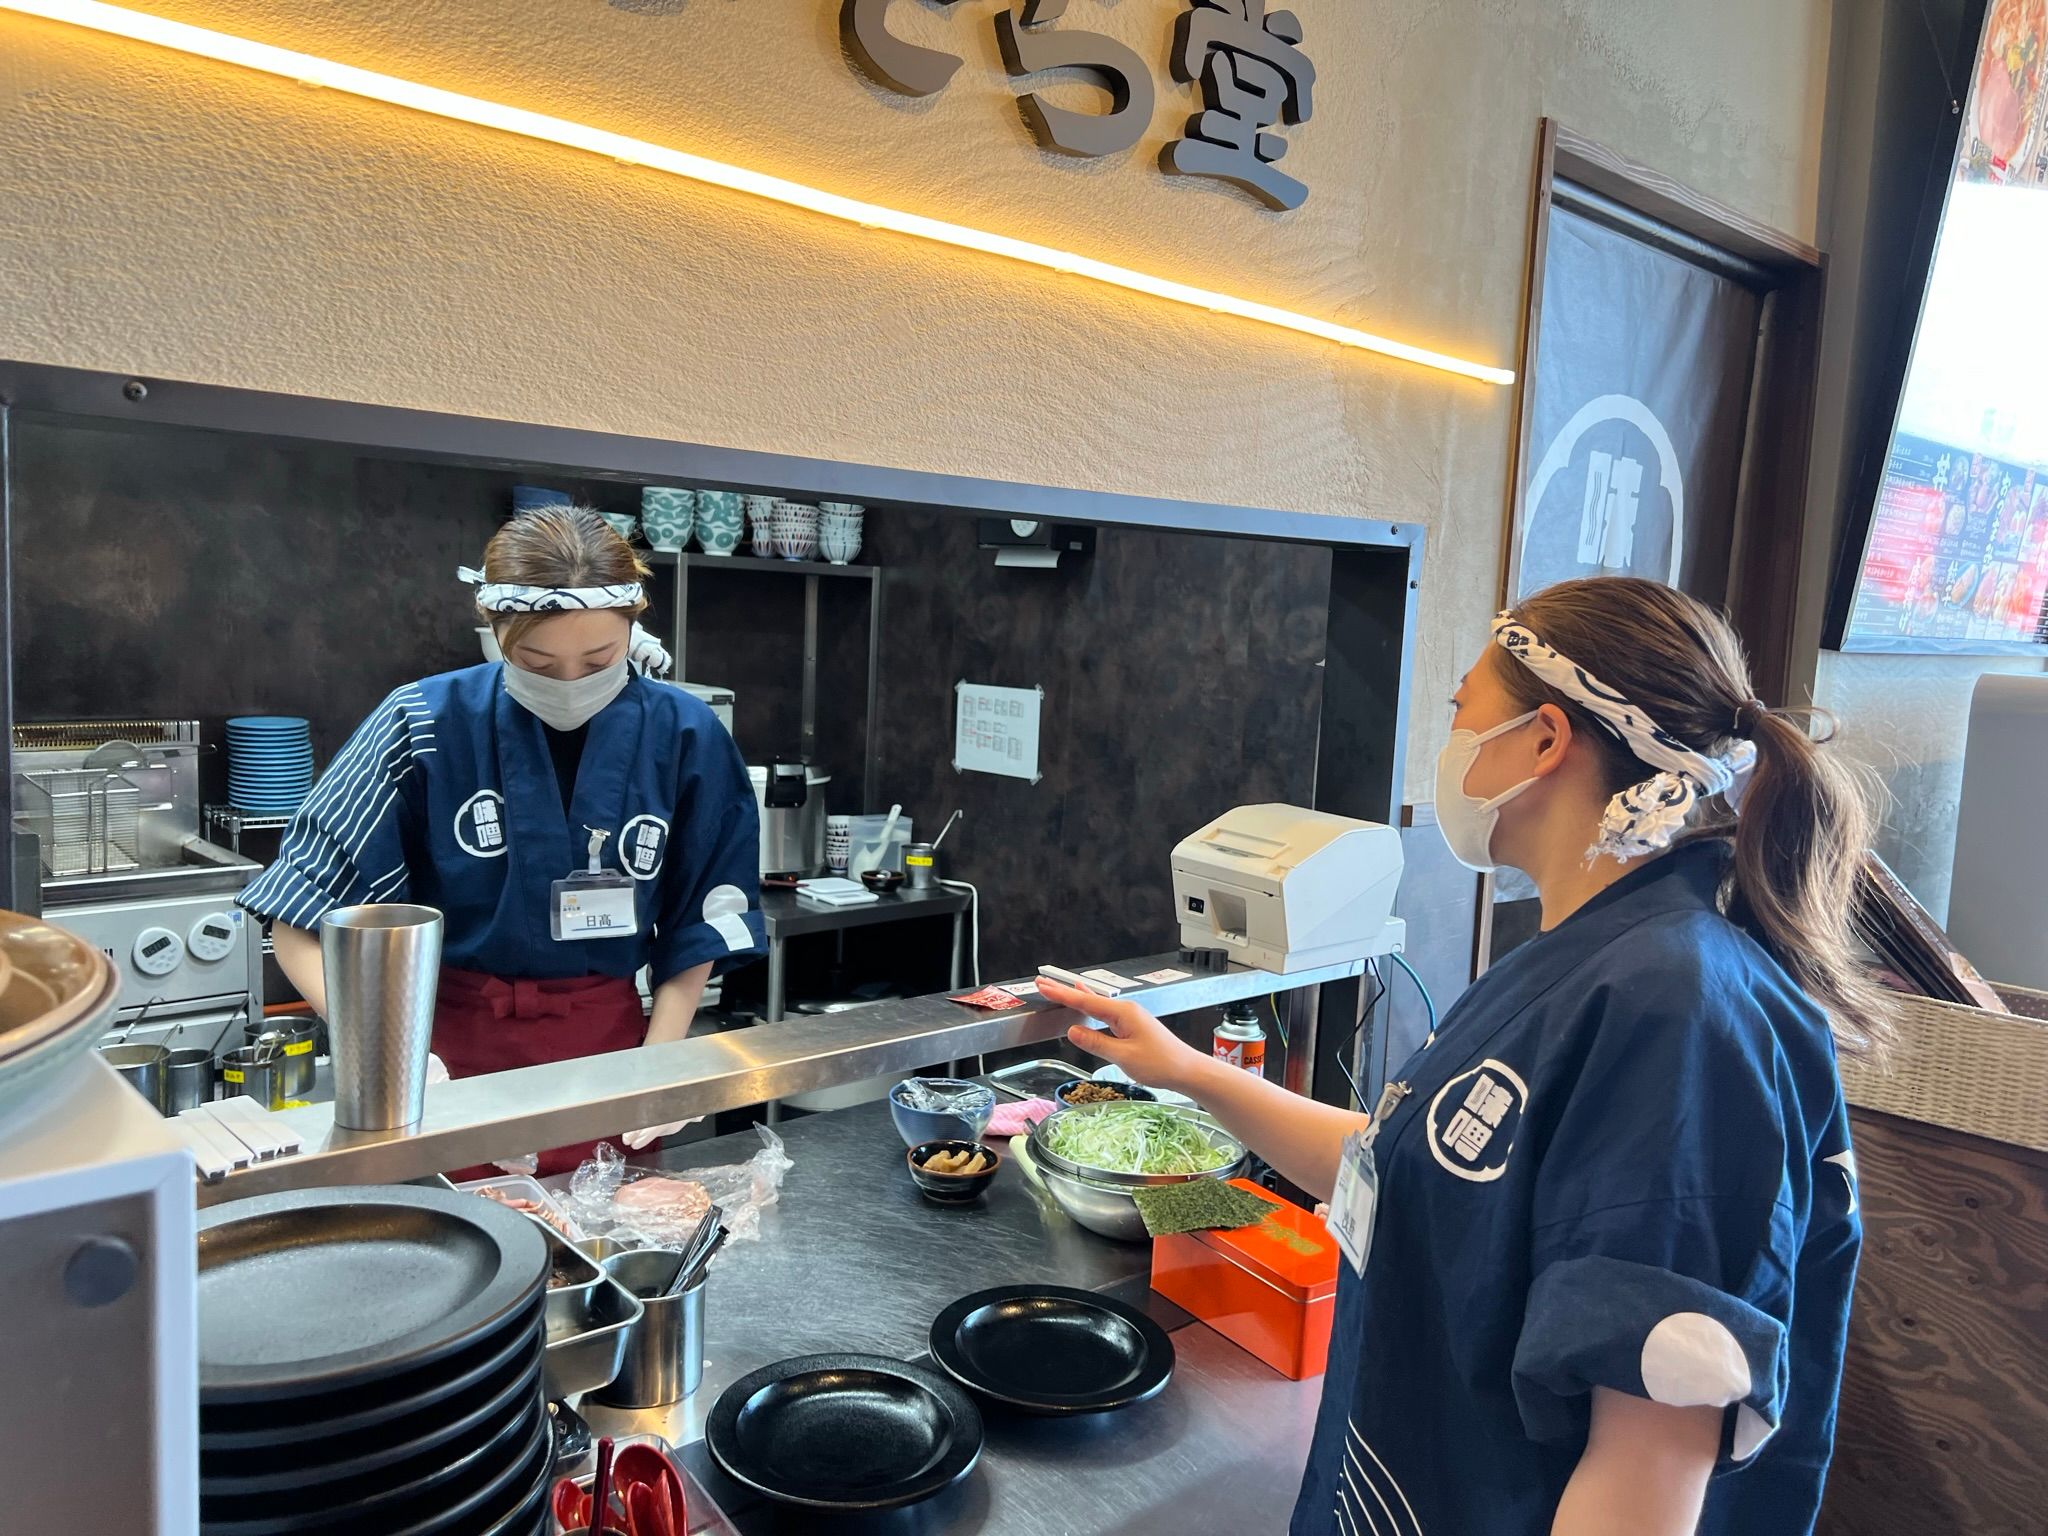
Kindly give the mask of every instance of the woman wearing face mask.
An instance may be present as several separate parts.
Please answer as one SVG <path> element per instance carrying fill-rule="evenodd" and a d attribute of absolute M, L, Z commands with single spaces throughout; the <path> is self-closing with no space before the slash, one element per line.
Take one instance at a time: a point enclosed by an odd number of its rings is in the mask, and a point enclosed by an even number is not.
<path fill-rule="evenodd" d="M 592 510 L 566 507 L 516 516 L 490 540 L 482 572 L 464 571 L 505 659 L 402 686 L 371 714 L 329 766 L 286 832 L 277 860 L 241 896 L 242 906 L 271 923 L 278 963 L 316 1010 L 326 1012 L 318 923 L 332 907 L 377 902 L 419 902 L 442 910 L 446 926 L 433 1049 L 455 1078 L 678 1040 L 688 1033 L 708 978 L 765 952 L 758 896 L 758 813 L 740 754 L 711 711 L 687 693 L 641 675 L 668 668 L 666 652 L 638 626 L 646 574 L 628 545 Z M 574 1167 L 585 1147 L 543 1153 L 543 1173 Z M 634 976 L 649 966 L 653 1016 L 644 1016 Z M 635 1149 L 676 1127 L 656 1127 L 624 1138 Z"/>
<path fill-rule="evenodd" d="M 1144 1082 L 1192 1094 L 1291 1180 L 1332 1200 L 1332 1225 L 1346 1251 L 1323 1403 L 1292 1528 L 1297 1536 L 1794 1536 L 1812 1530 L 1827 1466 L 1860 1224 L 1835 1048 L 1865 1050 L 1885 1031 L 1884 1005 L 1855 968 L 1844 923 L 1867 823 L 1851 782 L 1801 726 L 1755 700 L 1739 646 L 1720 617 L 1669 587 L 1601 578 L 1552 587 L 1495 621 L 1492 644 L 1463 680 L 1437 783 L 1437 814 L 1454 853 L 1471 867 L 1517 866 L 1539 886 L 1544 932 L 1479 977 L 1389 1086 L 1372 1118 L 1305 1101 L 1192 1050 L 1138 1008 L 1041 984 L 1042 992 L 1111 1026 L 1073 1038 Z"/>

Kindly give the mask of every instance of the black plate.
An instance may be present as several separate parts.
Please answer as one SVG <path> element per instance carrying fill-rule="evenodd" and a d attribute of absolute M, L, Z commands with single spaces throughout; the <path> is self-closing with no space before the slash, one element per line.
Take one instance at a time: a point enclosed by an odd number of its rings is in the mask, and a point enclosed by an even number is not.
<path fill-rule="evenodd" d="M 929 1498 L 965 1477 L 977 1463 L 983 1446 L 983 1423 L 972 1401 L 953 1383 L 924 1367 L 867 1355 L 818 1355 L 780 1361 L 737 1382 L 722 1395 L 706 1423 L 706 1443 L 717 1462 L 734 1480 L 774 1500 L 814 1508 L 848 1511 L 896 1508 Z"/>
<path fill-rule="evenodd" d="M 379 1380 L 448 1357 L 526 1305 L 544 1287 L 549 1268 L 548 1246 L 536 1225 L 518 1211 L 451 1191 L 395 1186 L 294 1191 L 224 1204 L 201 1216 L 198 1246 L 199 1360 L 202 1404 L 285 1400 Z"/>
<path fill-rule="evenodd" d="M 543 1299 L 537 1296 L 529 1309 L 443 1362 L 362 1388 L 308 1397 L 289 1403 L 202 1407 L 200 1434 L 202 1469 L 216 1454 L 260 1450 L 284 1455 L 329 1453 L 332 1441 L 347 1440 L 363 1449 L 401 1441 L 427 1415 L 515 1370 L 543 1330 Z"/>
<path fill-rule="evenodd" d="M 400 1530 L 444 1528 L 436 1524 L 457 1508 L 472 1511 L 484 1493 L 511 1491 L 516 1474 L 534 1459 L 534 1438 L 550 1432 L 537 1381 L 531 1395 L 496 1423 L 436 1457 L 430 1467 L 400 1484 L 383 1478 L 337 1502 L 324 1490 L 312 1499 L 280 1493 L 245 1499 L 201 1499 L 201 1523 L 208 1536 L 285 1536 L 301 1532 L 337 1536 L 353 1531 L 393 1536 Z"/>
<path fill-rule="evenodd" d="M 930 1337 L 933 1356 L 947 1373 L 983 1397 L 1028 1412 L 1053 1416 L 1105 1412 L 1138 1404 L 1158 1394 L 1170 1380 L 1175 1366 L 1175 1349 L 1165 1330 L 1139 1310 L 1113 1298 L 1082 1290 L 1047 1286 L 1000 1287 L 963 1298 L 946 1309 L 934 1323 Z"/>
<path fill-rule="evenodd" d="M 539 1389 L 542 1366 L 541 1344 L 537 1335 L 510 1371 L 436 1407 L 424 1422 L 412 1422 L 407 1432 L 367 1450 L 350 1437 L 301 1448 L 306 1453 L 322 1453 L 319 1460 L 299 1461 L 268 1452 L 202 1460 L 200 1489 L 202 1500 L 243 1498 L 268 1494 L 289 1494 L 295 1500 L 346 1503 L 431 1470 L 481 1434 L 488 1434 L 512 1417 Z"/>

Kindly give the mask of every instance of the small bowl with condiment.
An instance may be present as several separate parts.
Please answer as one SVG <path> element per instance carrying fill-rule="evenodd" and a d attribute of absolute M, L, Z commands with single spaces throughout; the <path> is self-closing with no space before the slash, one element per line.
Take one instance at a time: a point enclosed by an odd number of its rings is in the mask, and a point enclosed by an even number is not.
<path fill-rule="evenodd" d="M 906 1158 L 911 1177 L 926 1198 L 940 1204 L 967 1204 L 979 1197 L 994 1179 L 1002 1163 L 1000 1155 L 986 1145 L 970 1141 L 940 1141 L 926 1143 L 908 1150 Z"/>
<path fill-rule="evenodd" d="M 892 894 L 904 884 L 905 876 L 902 871 L 890 869 L 877 869 L 863 872 L 861 876 L 862 883 L 870 890 L 880 894 Z"/>
<path fill-rule="evenodd" d="M 1094 1103 L 1129 1102 L 1158 1102 L 1157 1097 L 1151 1090 L 1134 1084 L 1090 1079 L 1077 1079 L 1062 1084 L 1055 1090 L 1055 1099 L 1059 1104 L 1076 1106 Z"/>

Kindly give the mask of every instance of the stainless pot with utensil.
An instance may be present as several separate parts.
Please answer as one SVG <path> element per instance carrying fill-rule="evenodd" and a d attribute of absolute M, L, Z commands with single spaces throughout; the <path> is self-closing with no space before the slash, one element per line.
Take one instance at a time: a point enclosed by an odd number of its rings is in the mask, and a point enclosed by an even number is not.
<path fill-rule="evenodd" d="M 125 1045 L 108 1046 L 101 1050 L 102 1058 L 161 1114 L 166 1111 L 166 1073 L 171 1053 L 161 1045 Z"/>

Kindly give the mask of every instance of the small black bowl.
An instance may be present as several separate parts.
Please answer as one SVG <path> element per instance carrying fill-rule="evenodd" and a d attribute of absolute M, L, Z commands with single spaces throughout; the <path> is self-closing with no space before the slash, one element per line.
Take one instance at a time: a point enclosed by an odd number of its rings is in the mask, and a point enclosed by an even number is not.
<path fill-rule="evenodd" d="M 904 884 L 905 876 L 902 871 L 878 869 L 863 872 L 860 878 L 867 888 L 881 894 L 891 894 Z"/>
<path fill-rule="evenodd" d="M 1075 1079 L 1062 1084 L 1055 1090 L 1054 1099 L 1060 1106 L 1069 1106 L 1073 1102 L 1067 1097 L 1070 1091 L 1085 1084 L 1114 1090 L 1117 1096 L 1115 1100 L 1098 1100 L 1089 1102 L 1158 1102 L 1157 1097 L 1151 1090 L 1138 1085 L 1089 1079 Z"/>
<path fill-rule="evenodd" d="M 926 1198 L 941 1204 L 967 1204 L 978 1198 L 995 1178 L 1002 1164 L 1001 1155 L 986 1145 L 964 1141 L 938 1141 L 923 1144 L 907 1151 L 907 1164 L 913 1181 Z M 923 1165 L 927 1159 L 948 1152 L 979 1152 L 990 1159 L 990 1165 L 981 1172 L 973 1174 L 949 1174 L 926 1169 Z"/>

